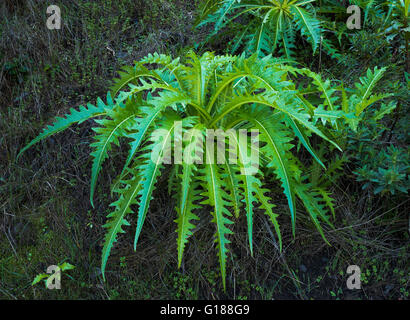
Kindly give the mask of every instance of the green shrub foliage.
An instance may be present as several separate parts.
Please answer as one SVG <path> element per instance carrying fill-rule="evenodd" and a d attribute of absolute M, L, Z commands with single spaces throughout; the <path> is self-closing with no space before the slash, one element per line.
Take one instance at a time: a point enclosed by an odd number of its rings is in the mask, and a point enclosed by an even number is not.
<path fill-rule="evenodd" d="M 231 51 L 235 52 L 239 49 L 244 49 L 248 52 L 256 52 L 261 55 L 273 53 L 277 50 L 288 59 L 295 58 L 296 43 L 298 35 L 310 44 L 314 53 L 320 47 L 331 56 L 338 57 L 338 53 L 330 41 L 324 37 L 324 21 L 318 17 L 317 7 L 311 4 L 316 0 L 212 0 L 204 2 L 198 27 L 208 24 L 212 24 L 214 28 L 207 41 L 227 28 L 235 35 L 231 42 Z M 245 22 L 237 21 L 242 18 Z"/>
<path fill-rule="evenodd" d="M 200 56 L 191 51 L 182 61 L 163 54 L 148 55 L 131 67 L 125 67 L 119 74 L 105 100 L 98 99 L 96 104 L 71 110 L 66 116 L 57 119 L 23 149 L 20 154 L 34 144 L 75 124 L 94 118 L 94 140 L 91 145 L 92 166 L 90 199 L 92 204 L 99 173 L 113 146 L 126 142 L 129 147 L 128 155 L 116 182 L 111 188 L 117 199 L 111 205 L 113 209 L 108 216 L 101 268 L 104 277 L 108 257 L 119 233 L 124 233 L 124 227 L 129 226 L 127 215 L 136 215 L 134 249 L 138 243 L 159 176 L 168 171 L 169 189 L 175 198 L 178 263 L 180 267 L 186 244 L 195 231 L 195 221 L 199 219 L 198 211 L 209 212 L 215 225 L 215 240 L 223 283 L 225 288 L 227 258 L 234 220 L 242 214 L 246 215 L 250 251 L 253 255 L 253 217 L 258 212 L 263 212 L 271 221 L 281 248 L 282 244 L 281 231 L 277 218 L 282 212 L 276 211 L 271 192 L 265 185 L 271 181 L 278 181 L 288 205 L 292 231 L 294 235 L 297 206 L 302 205 L 324 240 L 323 223 L 332 226 L 333 201 L 328 192 L 312 183 L 307 175 L 300 153 L 305 151 L 319 166 L 325 167 L 310 140 L 314 137 L 342 151 L 326 132 L 348 125 L 356 129 L 363 110 L 384 96 L 371 94 L 384 69 L 370 70 L 349 92 L 307 69 L 300 69 L 284 64 L 270 55 L 259 59 L 256 54 L 248 58 L 244 56 L 217 55 L 207 52 Z M 236 134 L 229 136 L 235 143 L 227 145 L 228 139 L 221 141 L 225 146 L 221 162 L 210 161 L 221 154 L 197 147 L 210 129 L 226 132 L 243 129 L 256 130 L 260 145 L 258 149 L 260 166 L 250 166 L 245 160 L 249 145 L 252 149 L 254 135 L 248 136 L 245 144 L 238 142 Z M 195 161 L 165 161 L 178 146 Z M 236 163 L 228 162 L 228 155 L 236 150 L 238 156 Z M 307 88 L 298 85 L 298 78 L 309 79 Z M 316 43 L 317 35 L 311 34 L 312 44 Z M 295 16 L 298 9 L 291 9 Z M 197 161 L 202 156 L 203 161 Z"/>

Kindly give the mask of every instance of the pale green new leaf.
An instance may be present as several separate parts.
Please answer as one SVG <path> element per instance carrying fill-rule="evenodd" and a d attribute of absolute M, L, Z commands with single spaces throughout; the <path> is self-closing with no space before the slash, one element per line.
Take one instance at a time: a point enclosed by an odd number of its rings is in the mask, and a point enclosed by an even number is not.
<path fill-rule="evenodd" d="M 251 122 L 260 130 L 261 134 L 260 139 L 267 144 L 261 148 L 261 152 L 268 155 L 272 160 L 267 166 L 275 168 L 275 173 L 282 183 L 284 193 L 288 200 L 288 203 L 291 215 L 293 233 L 295 233 L 295 227 L 296 213 L 294 196 L 292 175 L 289 168 L 288 163 L 290 159 L 288 153 L 293 146 L 290 142 L 292 141 L 292 138 L 288 136 L 289 133 L 285 126 L 278 121 L 274 119 L 268 111 L 269 109 L 261 107 L 257 109 L 247 109 L 247 112 L 243 114 L 243 118 Z"/>
<path fill-rule="evenodd" d="M 319 44 L 320 44 L 321 34 L 321 25 L 320 21 L 311 16 L 309 13 L 298 5 L 296 5 L 291 7 L 291 11 L 294 15 L 294 18 L 296 22 L 297 28 L 301 31 L 302 35 L 306 36 L 308 40 L 311 44 L 314 52 L 316 51 Z"/>
<path fill-rule="evenodd" d="M 193 211 L 200 208 L 200 207 L 197 203 L 201 198 L 199 194 L 198 185 L 197 183 L 191 183 L 191 185 L 185 186 L 188 191 L 187 197 L 185 202 L 183 206 L 175 207 L 178 214 L 178 218 L 174 221 L 177 223 L 177 230 L 178 235 L 177 239 L 178 261 L 178 269 L 181 265 L 185 246 L 188 242 L 188 238 L 193 235 L 193 230 L 196 226 L 190 222 L 194 220 L 199 220 L 199 217 L 194 214 Z"/>
<path fill-rule="evenodd" d="M 105 270 L 108 258 L 114 243 L 117 241 L 117 235 L 120 233 L 124 233 L 123 227 L 130 225 L 125 218 L 126 214 L 132 213 L 131 205 L 136 204 L 136 196 L 141 187 L 139 177 L 135 173 L 135 169 L 133 169 L 134 173 L 131 179 L 127 181 L 121 181 L 126 186 L 118 191 L 120 198 L 110 205 L 115 207 L 115 210 L 107 216 L 108 222 L 104 226 L 107 230 L 105 237 L 104 248 L 103 246 L 102 257 L 101 270 L 104 280 L 105 278 Z"/>
<path fill-rule="evenodd" d="M 97 180 L 103 161 L 108 157 L 108 153 L 111 149 L 112 144 L 119 146 L 119 138 L 127 136 L 127 126 L 134 121 L 138 114 L 138 107 L 132 101 L 128 101 L 125 106 L 119 105 L 118 107 L 111 110 L 107 110 L 106 114 L 109 118 L 95 121 L 102 126 L 100 127 L 92 128 L 97 134 L 93 137 L 96 141 L 90 145 L 95 150 L 90 154 L 93 158 L 91 181 L 90 198 L 91 203 L 93 206 L 93 197 Z"/>
<path fill-rule="evenodd" d="M 104 102 L 99 98 L 98 98 L 96 106 L 88 103 L 87 107 L 81 106 L 80 105 L 79 110 L 73 109 L 75 108 L 70 109 L 70 113 L 65 115 L 64 117 L 57 117 L 55 122 L 44 129 L 41 134 L 34 139 L 21 150 L 18 155 L 17 160 L 21 155 L 21 154 L 35 144 L 44 139 L 66 129 L 72 125 L 76 123 L 80 124 L 88 119 L 92 118 L 106 114 L 108 109 L 112 109 L 114 106 L 110 94 L 108 94 L 107 99 L 108 105 L 104 104 Z"/>
<path fill-rule="evenodd" d="M 278 237 L 280 251 L 282 251 L 282 238 L 279 224 L 277 220 L 278 215 L 273 212 L 273 208 L 276 206 L 268 201 L 271 201 L 270 197 L 265 195 L 270 191 L 268 189 L 264 189 L 258 186 L 256 188 L 256 196 L 260 204 L 260 208 L 264 210 L 264 212 L 270 219 L 270 220 L 274 227 L 276 233 Z"/>
<path fill-rule="evenodd" d="M 183 121 L 176 114 L 169 113 L 167 117 L 160 123 L 158 129 L 152 132 L 150 139 L 153 143 L 142 149 L 146 152 L 141 157 L 142 164 L 139 168 L 139 174 L 141 182 L 141 188 L 138 193 L 138 212 L 137 225 L 134 242 L 134 250 L 135 250 L 149 206 L 155 186 L 156 182 L 164 163 L 170 161 L 169 159 L 171 150 L 171 141 L 175 128 L 179 121 Z M 183 120 L 189 123 L 192 121 L 188 118 Z"/>
<path fill-rule="evenodd" d="M 204 164 L 203 174 L 202 178 L 206 186 L 205 189 L 201 195 L 206 199 L 200 203 L 204 204 L 208 204 L 213 207 L 212 214 L 213 218 L 212 222 L 216 223 L 216 230 L 215 240 L 217 244 L 218 252 L 224 290 L 226 287 L 226 262 L 228 250 L 227 246 L 230 242 L 226 236 L 234 233 L 226 226 L 233 223 L 233 222 L 226 217 L 233 216 L 228 209 L 231 205 L 229 201 L 229 196 L 223 188 L 223 180 L 221 177 L 220 166 L 211 163 L 211 155 L 207 154 L 208 163 Z"/>

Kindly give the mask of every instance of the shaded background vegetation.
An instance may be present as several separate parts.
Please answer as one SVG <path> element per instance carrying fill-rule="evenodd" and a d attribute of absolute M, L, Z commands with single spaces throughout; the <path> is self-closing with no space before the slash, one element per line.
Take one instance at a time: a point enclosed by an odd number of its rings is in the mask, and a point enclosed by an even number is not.
<path fill-rule="evenodd" d="M 100 264 L 106 209 L 111 200 L 108 188 L 119 169 L 114 162 L 108 162 L 97 191 L 99 196 L 94 210 L 88 202 L 91 164 L 88 147 L 90 124 L 85 122 L 77 129 L 68 130 L 40 144 L 25 154 L 19 162 L 14 162 L 18 151 L 56 116 L 105 94 L 107 87 L 119 68 L 155 51 L 177 56 L 198 44 L 206 37 L 207 29 L 193 29 L 199 1 L 135 0 L 113 1 L 12 1 L 6 0 L 1 3 L 0 42 L 0 298 L 9 299 L 251 299 L 301 298 L 306 299 L 407 299 L 409 294 L 409 200 L 406 193 L 388 193 L 374 194 L 374 188 L 365 188 L 354 173 L 362 166 L 352 159 L 338 173 L 331 188 L 337 203 L 335 230 L 325 229 L 326 236 L 333 246 L 327 246 L 307 219 L 298 218 L 296 239 L 290 235 L 290 219 L 280 221 L 284 231 L 284 252 L 280 254 L 270 227 L 263 218 L 255 219 L 255 253 L 253 258 L 249 255 L 245 220 L 238 224 L 233 241 L 227 292 L 223 293 L 214 245 L 210 240 L 214 226 L 202 220 L 186 251 L 185 261 L 181 269 L 177 271 L 176 238 L 173 205 L 166 192 L 165 180 L 161 183 L 136 252 L 132 250 L 130 235 L 124 234 L 112 252 L 106 273 L 107 282 L 102 281 Z M 306 65 L 347 83 L 352 83 L 369 67 L 393 64 L 382 86 L 384 90 L 396 82 L 400 108 L 381 124 L 369 124 L 360 137 L 352 136 L 347 156 L 361 158 L 359 151 L 380 154 L 386 145 L 398 148 L 400 156 L 408 152 L 408 89 L 402 88 L 404 63 L 397 59 L 397 51 L 372 58 L 361 37 L 369 37 L 368 42 L 376 41 L 370 32 L 356 35 L 351 44 L 351 59 L 355 61 L 344 65 L 327 58 L 311 57 L 310 53 L 302 52 Z M 61 290 L 46 290 L 42 284 L 31 286 L 34 277 L 46 270 L 47 266 L 70 261 L 76 268 L 63 274 Z M 45 25 L 47 7 L 50 3 L 61 7 L 63 22 L 62 30 L 48 30 Z M 353 264 L 360 266 L 362 271 L 362 290 L 352 291 L 346 288 L 346 267 Z M 201 48 L 223 53 L 223 42 Z M 286 200 L 279 198 L 277 211 L 287 210 Z M 357 141 L 367 141 L 368 151 L 362 149 Z M 114 151 L 122 154 L 121 147 Z"/>

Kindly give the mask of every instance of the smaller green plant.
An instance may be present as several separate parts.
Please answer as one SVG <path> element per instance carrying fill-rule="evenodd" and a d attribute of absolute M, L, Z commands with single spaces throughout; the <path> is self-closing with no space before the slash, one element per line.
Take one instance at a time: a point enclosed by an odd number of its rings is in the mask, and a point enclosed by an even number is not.
<path fill-rule="evenodd" d="M 212 0 L 205 2 L 200 14 L 201 20 L 198 25 L 198 27 L 208 24 L 214 24 L 214 29 L 208 38 L 208 41 L 224 29 L 230 29 L 232 34 L 236 34 L 230 44 L 232 53 L 243 47 L 248 52 L 256 52 L 259 54 L 268 54 L 273 53 L 278 50 L 287 58 L 295 57 L 296 39 L 298 35 L 310 44 L 314 53 L 322 45 L 324 50 L 332 56 L 337 52 L 328 40 L 323 39 L 323 32 L 322 21 L 317 17 L 317 8 L 311 4 L 316 0 Z M 240 18 L 247 22 L 237 20 Z"/>
<path fill-rule="evenodd" d="M 122 268 L 126 268 L 127 266 L 126 257 L 122 256 L 121 258 L 120 256 L 120 267 Z"/>
<path fill-rule="evenodd" d="M 364 156 L 361 160 L 362 163 L 367 163 L 353 172 L 357 175 L 357 181 L 364 182 L 363 189 L 372 188 L 375 195 L 376 194 L 388 194 L 407 193 L 410 188 L 410 180 L 409 176 L 410 170 L 410 154 L 408 149 L 398 148 L 394 146 L 389 146 L 385 149 L 381 150 L 373 149 L 370 147 L 366 147 L 366 150 L 357 155 L 357 157 Z"/>
<path fill-rule="evenodd" d="M 27 77 L 29 73 L 29 70 L 27 66 L 26 67 L 27 63 L 26 61 L 22 59 L 15 58 L 10 61 L 5 62 L 3 67 L 4 69 L 5 74 L 12 82 L 22 84 Z"/>
<path fill-rule="evenodd" d="M 340 300 L 342 295 L 343 295 L 343 292 L 341 288 L 338 288 L 336 291 L 330 290 L 330 293 L 331 297 L 335 298 L 336 300 Z"/>
<path fill-rule="evenodd" d="M 175 298 L 178 299 L 194 299 L 194 300 L 198 299 L 198 293 L 193 287 L 193 282 L 194 282 L 191 276 L 178 272 L 174 272 L 171 276 L 173 283 L 173 287 L 175 291 Z"/>
<path fill-rule="evenodd" d="M 328 31 L 321 44 L 324 51 L 328 51 L 329 43 L 331 48 L 338 48 L 333 53 L 331 49 L 332 57 L 337 59 L 341 63 L 335 66 L 335 72 L 346 71 L 340 68 L 340 64 L 345 66 L 352 73 L 359 70 L 364 70 L 370 67 L 379 66 L 397 66 L 406 65 L 407 71 L 410 70 L 409 44 L 410 36 L 408 21 L 410 0 L 350 0 L 346 1 L 332 0 L 321 0 L 320 5 L 316 11 L 322 22 L 322 29 Z M 360 7 L 360 27 L 357 29 L 349 29 L 346 22 L 351 15 L 347 10 L 350 4 Z"/>
<path fill-rule="evenodd" d="M 41 281 L 44 280 L 45 285 L 47 285 L 47 280 L 51 275 L 52 274 L 43 273 L 42 274 L 38 274 L 34 279 L 31 285 L 32 287 Z M 71 270 L 75 268 L 75 266 L 67 262 L 65 262 L 63 263 L 58 265 L 58 267 L 62 274 L 65 271 Z"/>
<path fill-rule="evenodd" d="M 347 138 L 348 139 L 347 150 L 349 159 L 355 163 L 357 167 L 353 172 L 357 177 L 357 181 L 363 183 L 362 189 L 371 189 L 374 194 L 389 195 L 393 195 L 403 193 L 407 193 L 410 188 L 410 153 L 409 149 L 403 146 L 399 142 L 395 145 L 384 137 L 392 135 L 391 128 L 387 127 L 381 120 L 387 115 L 395 111 L 397 104 L 394 100 L 387 103 L 382 103 L 380 108 L 362 114 L 363 121 L 359 126 L 355 127 L 356 131 L 349 131 Z"/>

